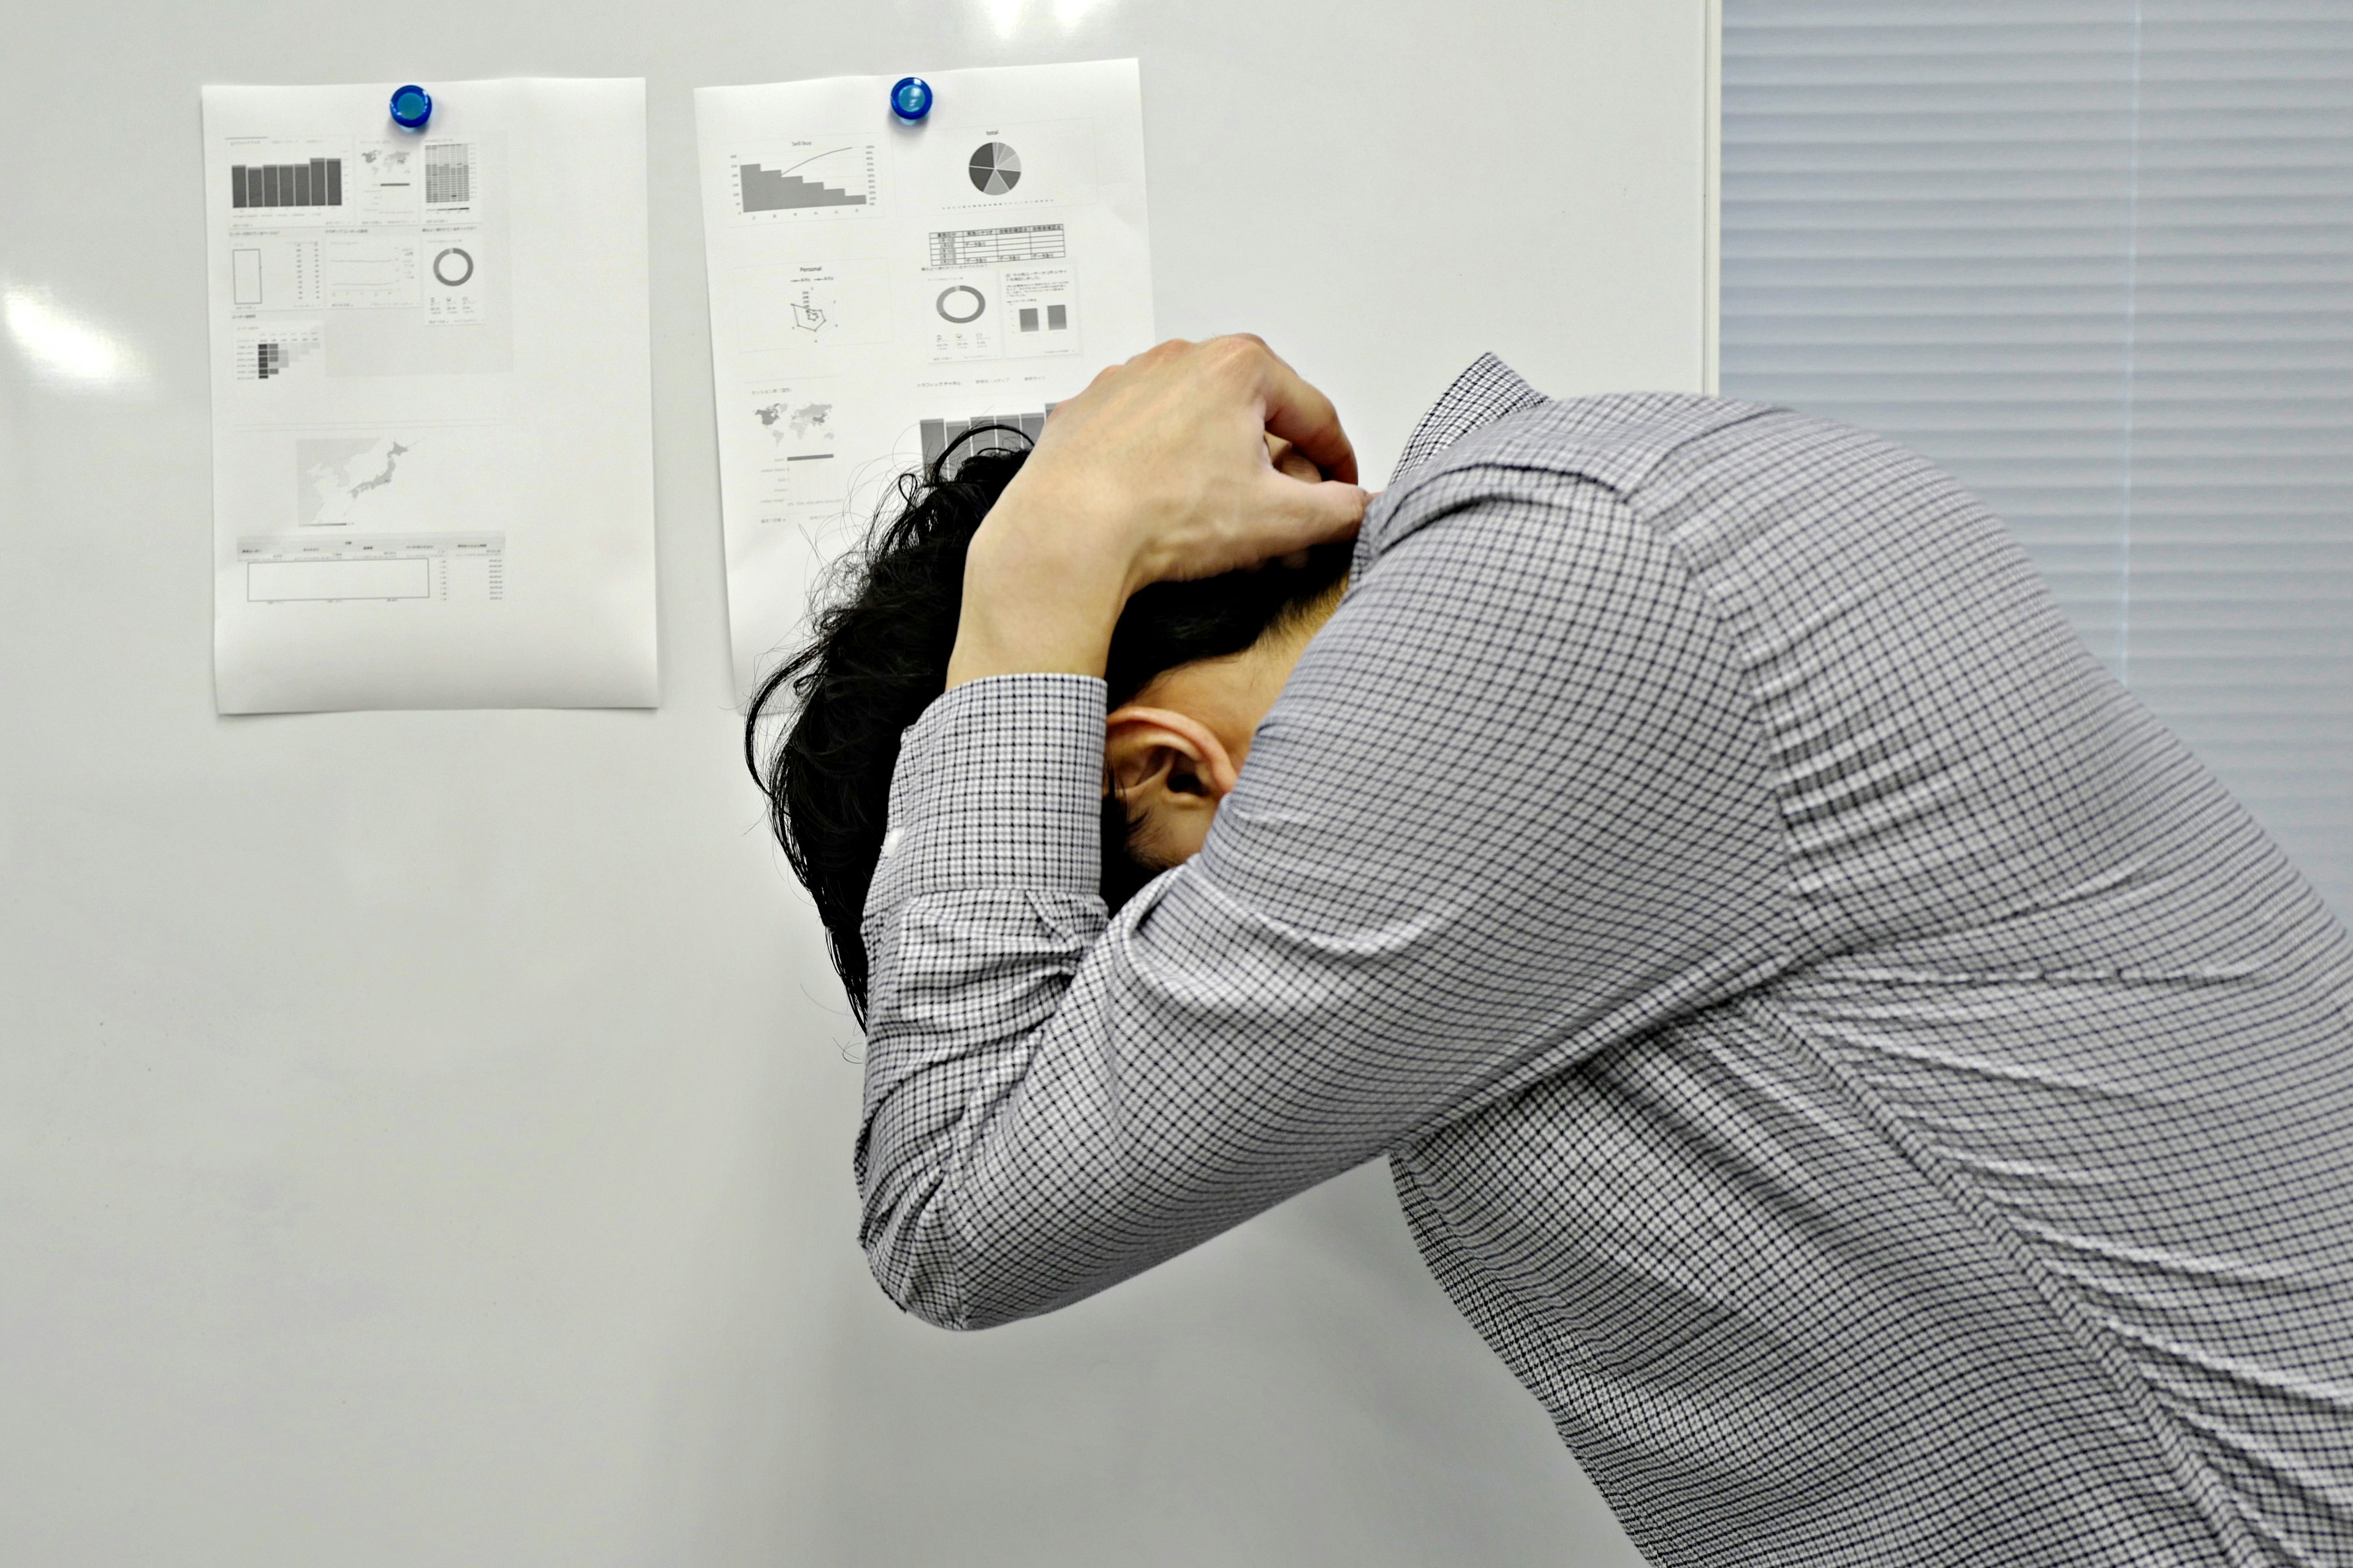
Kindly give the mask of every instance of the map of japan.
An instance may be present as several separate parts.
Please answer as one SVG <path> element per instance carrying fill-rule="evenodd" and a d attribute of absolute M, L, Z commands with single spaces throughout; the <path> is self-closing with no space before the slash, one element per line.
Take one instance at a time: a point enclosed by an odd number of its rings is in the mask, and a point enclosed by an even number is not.
<path fill-rule="evenodd" d="M 502 525 L 508 516 L 512 496 L 500 450 L 504 433 L 493 426 L 426 426 L 382 435 L 301 436 L 293 441 L 292 480 L 295 524 L 301 528 L 408 533 L 452 529 L 470 517 Z"/>
<path fill-rule="evenodd" d="M 385 449 L 384 468 L 375 475 L 351 487 L 349 493 L 354 498 L 391 483 L 400 458 L 408 451 L 408 447 L 395 441 Z"/>
<path fill-rule="evenodd" d="M 298 521 L 301 526 L 349 526 L 368 513 L 385 510 L 388 496 L 372 503 L 368 499 L 398 484 L 404 462 L 413 450 L 412 446 L 396 438 L 306 438 L 297 442 Z"/>

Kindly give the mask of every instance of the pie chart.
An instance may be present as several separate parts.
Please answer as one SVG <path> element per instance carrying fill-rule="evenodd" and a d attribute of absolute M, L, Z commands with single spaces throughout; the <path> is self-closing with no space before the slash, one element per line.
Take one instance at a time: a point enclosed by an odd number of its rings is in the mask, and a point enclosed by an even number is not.
<path fill-rule="evenodd" d="M 973 153 L 967 168 L 974 187 L 985 194 L 997 196 L 1007 194 L 1019 182 L 1021 167 L 1018 153 L 1008 143 L 992 141 L 983 144 Z"/>

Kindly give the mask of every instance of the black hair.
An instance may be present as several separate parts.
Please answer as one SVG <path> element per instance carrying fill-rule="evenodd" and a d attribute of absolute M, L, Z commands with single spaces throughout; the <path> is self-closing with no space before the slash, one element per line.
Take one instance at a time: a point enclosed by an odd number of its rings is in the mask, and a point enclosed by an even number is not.
<path fill-rule="evenodd" d="M 966 551 L 972 538 L 1028 455 L 1003 444 L 1020 432 L 984 426 L 967 433 L 975 450 L 949 449 L 922 471 L 904 474 L 866 539 L 834 567 L 813 611 L 811 639 L 766 676 L 750 703 L 745 733 L 745 762 L 768 798 L 771 825 L 793 869 L 816 901 L 835 964 L 860 1024 L 865 1021 L 869 963 L 860 924 L 885 830 L 888 797 L 902 733 L 942 692 L 958 627 Z M 1168 668 L 1240 652 L 1313 604 L 1346 573 L 1352 547 L 1343 542 L 1312 548 L 1303 565 L 1275 564 L 1189 582 L 1153 584 L 1133 595 L 1115 626 L 1106 668 L 1109 704 L 1115 710 Z M 1139 858 L 1132 845 L 1134 826 L 1117 795 L 1106 795 L 1102 807 L 1102 895 L 1114 910 L 1162 869 Z M 756 739 L 765 709 L 787 690 L 795 702 L 788 727 L 763 763 Z"/>

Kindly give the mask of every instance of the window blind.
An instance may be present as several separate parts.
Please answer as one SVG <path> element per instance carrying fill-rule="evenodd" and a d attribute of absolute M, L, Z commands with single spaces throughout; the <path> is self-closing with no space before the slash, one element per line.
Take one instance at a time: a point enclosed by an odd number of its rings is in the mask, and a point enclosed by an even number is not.
<path fill-rule="evenodd" d="M 2339 0 L 1725 0 L 1721 379 L 1727 395 L 1790 405 L 1882 431 L 1946 464 L 2010 523 L 2093 649 L 2223 777 L 2344 915 L 2353 915 L 2353 7 Z"/>

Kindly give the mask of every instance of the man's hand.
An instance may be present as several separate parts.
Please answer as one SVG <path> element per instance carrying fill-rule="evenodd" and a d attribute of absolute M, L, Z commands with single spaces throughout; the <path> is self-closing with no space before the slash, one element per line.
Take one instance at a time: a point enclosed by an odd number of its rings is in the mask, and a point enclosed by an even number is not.
<path fill-rule="evenodd" d="M 959 633 L 947 674 L 950 687 L 992 675 L 1036 670 L 1102 675 L 1113 628 L 1130 594 L 1154 582 L 1212 575 L 1354 534 L 1368 498 L 1356 483 L 1355 455 L 1330 403 L 1256 338 L 1245 334 L 1195 343 L 1174 340 L 1099 374 L 1083 393 L 1057 405 L 1036 448 L 974 538 L 967 559 Z M 1304 478 L 1310 465 L 1326 478 Z"/>

